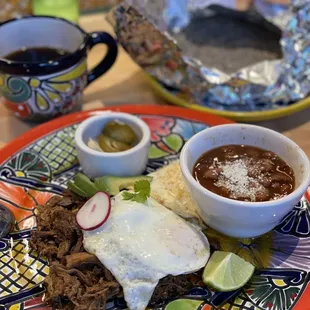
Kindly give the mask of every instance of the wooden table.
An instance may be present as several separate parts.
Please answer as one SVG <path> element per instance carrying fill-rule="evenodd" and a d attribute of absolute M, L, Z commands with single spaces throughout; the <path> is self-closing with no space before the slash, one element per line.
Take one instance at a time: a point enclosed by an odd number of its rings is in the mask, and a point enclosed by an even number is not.
<path fill-rule="evenodd" d="M 86 110 L 108 106 L 128 104 L 165 104 L 164 101 L 156 96 L 147 82 L 143 73 L 139 67 L 133 62 L 123 49 L 120 48 L 119 56 L 115 64 L 109 72 L 93 83 L 86 89 L 84 98 L 85 103 L 83 109 Z M 296 115 L 275 121 L 259 123 L 262 125 L 282 132 L 295 141 L 303 148 L 310 158 L 310 108 Z M 1 130 L 0 139 L 0 148 L 19 135 L 31 128 L 31 125 L 19 120 L 9 113 L 3 105 L 0 105 L 0 126 Z M 80 26 L 89 32 L 99 30 L 113 33 L 111 26 L 106 21 L 103 14 L 81 16 Z M 91 52 L 89 58 L 89 66 L 92 67 L 103 57 L 105 50 L 105 46 L 96 46 Z"/>

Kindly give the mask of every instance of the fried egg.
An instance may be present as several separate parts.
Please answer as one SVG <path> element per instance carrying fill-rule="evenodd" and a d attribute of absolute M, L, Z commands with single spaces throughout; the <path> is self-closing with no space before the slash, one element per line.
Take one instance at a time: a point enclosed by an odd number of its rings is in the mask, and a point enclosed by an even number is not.
<path fill-rule="evenodd" d="M 201 231 L 174 213 L 150 198 L 144 204 L 131 201 L 125 201 L 120 194 L 113 199 L 110 217 L 102 226 L 93 231 L 84 231 L 84 248 L 90 253 L 96 255 L 103 265 L 108 268 L 123 288 L 125 299 L 130 310 L 145 310 L 160 279 L 168 275 L 177 275 L 195 272 L 205 266 L 210 256 L 209 242 Z"/>

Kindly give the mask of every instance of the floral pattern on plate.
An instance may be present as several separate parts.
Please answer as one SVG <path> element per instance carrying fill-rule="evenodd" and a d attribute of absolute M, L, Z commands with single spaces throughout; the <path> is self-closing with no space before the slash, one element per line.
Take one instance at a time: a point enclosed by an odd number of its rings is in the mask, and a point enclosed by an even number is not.
<path fill-rule="evenodd" d="M 39 204 L 44 204 L 50 199 L 53 194 L 48 192 L 39 191 L 19 186 L 0 180 L 0 203 L 12 211 L 14 215 L 16 222 L 16 229 L 19 230 L 30 229 L 36 226 L 35 207 Z"/>
<path fill-rule="evenodd" d="M 41 284 L 48 272 L 48 265 L 44 258 L 37 256 L 28 245 L 30 234 L 35 225 L 35 205 L 44 203 L 54 194 L 61 194 L 68 180 L 81 170 L 78 164 L 74 143 L 74 134 L 81 117 L 61 128 L 56 124 L 49 133 L 26 143 L 24 147 L 7 159 L 0 168 L 0 202 L 13 211 L 17 219 L 16 231 L 4 238 L 0 239 L 0 309 L 38 309 L 45 310 L 49 309 L 42 300 L 43 288 Z M 304 198 L 283 220 L 274 231 L 255 239 L 232 239 L 210 230 L 205 231 L 213 248 L 235 252 L 260 267 L 246 287 L 234 292 L 226 293 L 215 292 L 201 283 L 201 286 L 193 289 L 185 296 L 158 306 L 156 310 L 289 310 L 306 310 L 309 303 L 310 290 L 309 286 L 310 258 L 309 202 Z M 139 114 L 135 108 L 132 113 L 137 114 L 150 126 L 152 134 L 152 144 L 147 172 L 151 172 L 178 158 L 184 143 L 193 135 L 211 125 L 200 112 L 196 112 L 194 122 L 186 111 L 174 115 L 174 108 L 169 108 L 171 113 L 161 113 L 158 106 L 158 112 Z M 109 302 L 107 306 L 108 310 L 126 309 L 126 305 L 122 299 L 116 299 Z M 89 112 L 83 112 L 87 118 Z"/>

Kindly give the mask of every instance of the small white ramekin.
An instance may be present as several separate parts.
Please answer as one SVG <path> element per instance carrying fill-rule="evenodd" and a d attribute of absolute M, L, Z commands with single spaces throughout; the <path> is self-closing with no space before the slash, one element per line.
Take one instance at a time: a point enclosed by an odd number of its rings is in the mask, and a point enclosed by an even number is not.
<path fill-rule="evenodd" d="M 75 140 L 79 161 L 84 173 L 91 178 L 99 177 L 104 175 L 123 176 L 133 176 L 143 174 L 147 164 L 150 145 L 150 130 L 147 124 L 139 118 L 130 114 L 109 111 L 105 111 L 82 122 L 78 127 L 75 134 Z M 106 123 L 115 120 L 119 120 L 129 125 L 135 132 L 139 141 L 134 147 L 126 151 L 115 153 L 100 152 L 89 147 L 87 144 L 90 138 L 95 139 L 100 135 Z"/>
<path fill-rule="evenodd" d="M 181 153 L 180 160 L 181 167 L 185 180 L 188 185 L 193 197 L 198 204 L 202 219 L 212 228 L 228 236 L 244 238 L 255 237 L 263 234 L 273 229 L 289 211 L 291 211 L 305 193 L 310 183 L 310 167 L 309 160 L 301 148 L 291 140 L 283 135 L 274 131 L 259 126 L 239 124 L 232 124 L 212 127 L 202 131 L 191 138 L 185 145 Z M 296 186 L 294 191 L 287 196 L 277 200 L 262 202 L 245 202 L 229 199 L 218 195 L 208 190 L 199 184 L 192 175 L 193 167 L 200 156 L 207 151 L 222 146 L 231 144 L 242 144 L 254 146 L 275 152 L 278 155 L 287 162 L 290 167 L 294 170 L 296 181 Z"/>

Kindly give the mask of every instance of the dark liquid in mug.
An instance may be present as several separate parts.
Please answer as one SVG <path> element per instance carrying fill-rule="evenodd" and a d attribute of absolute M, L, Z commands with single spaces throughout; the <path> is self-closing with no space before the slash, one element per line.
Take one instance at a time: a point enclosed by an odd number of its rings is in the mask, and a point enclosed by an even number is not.
<path fill-rule="evenodd" d="M 4 57 L 5 59 L 14 61 L 32 63 L 40 63 L 52 61 L 56 60 L 64 56 L 66 56 L 70 54 L 70 52 L 60 49 L 53 48 L 47 47 L 32 47 L 34 48 L 29 47 L 31 48 L 21 49 L 13 52 Z"/>

